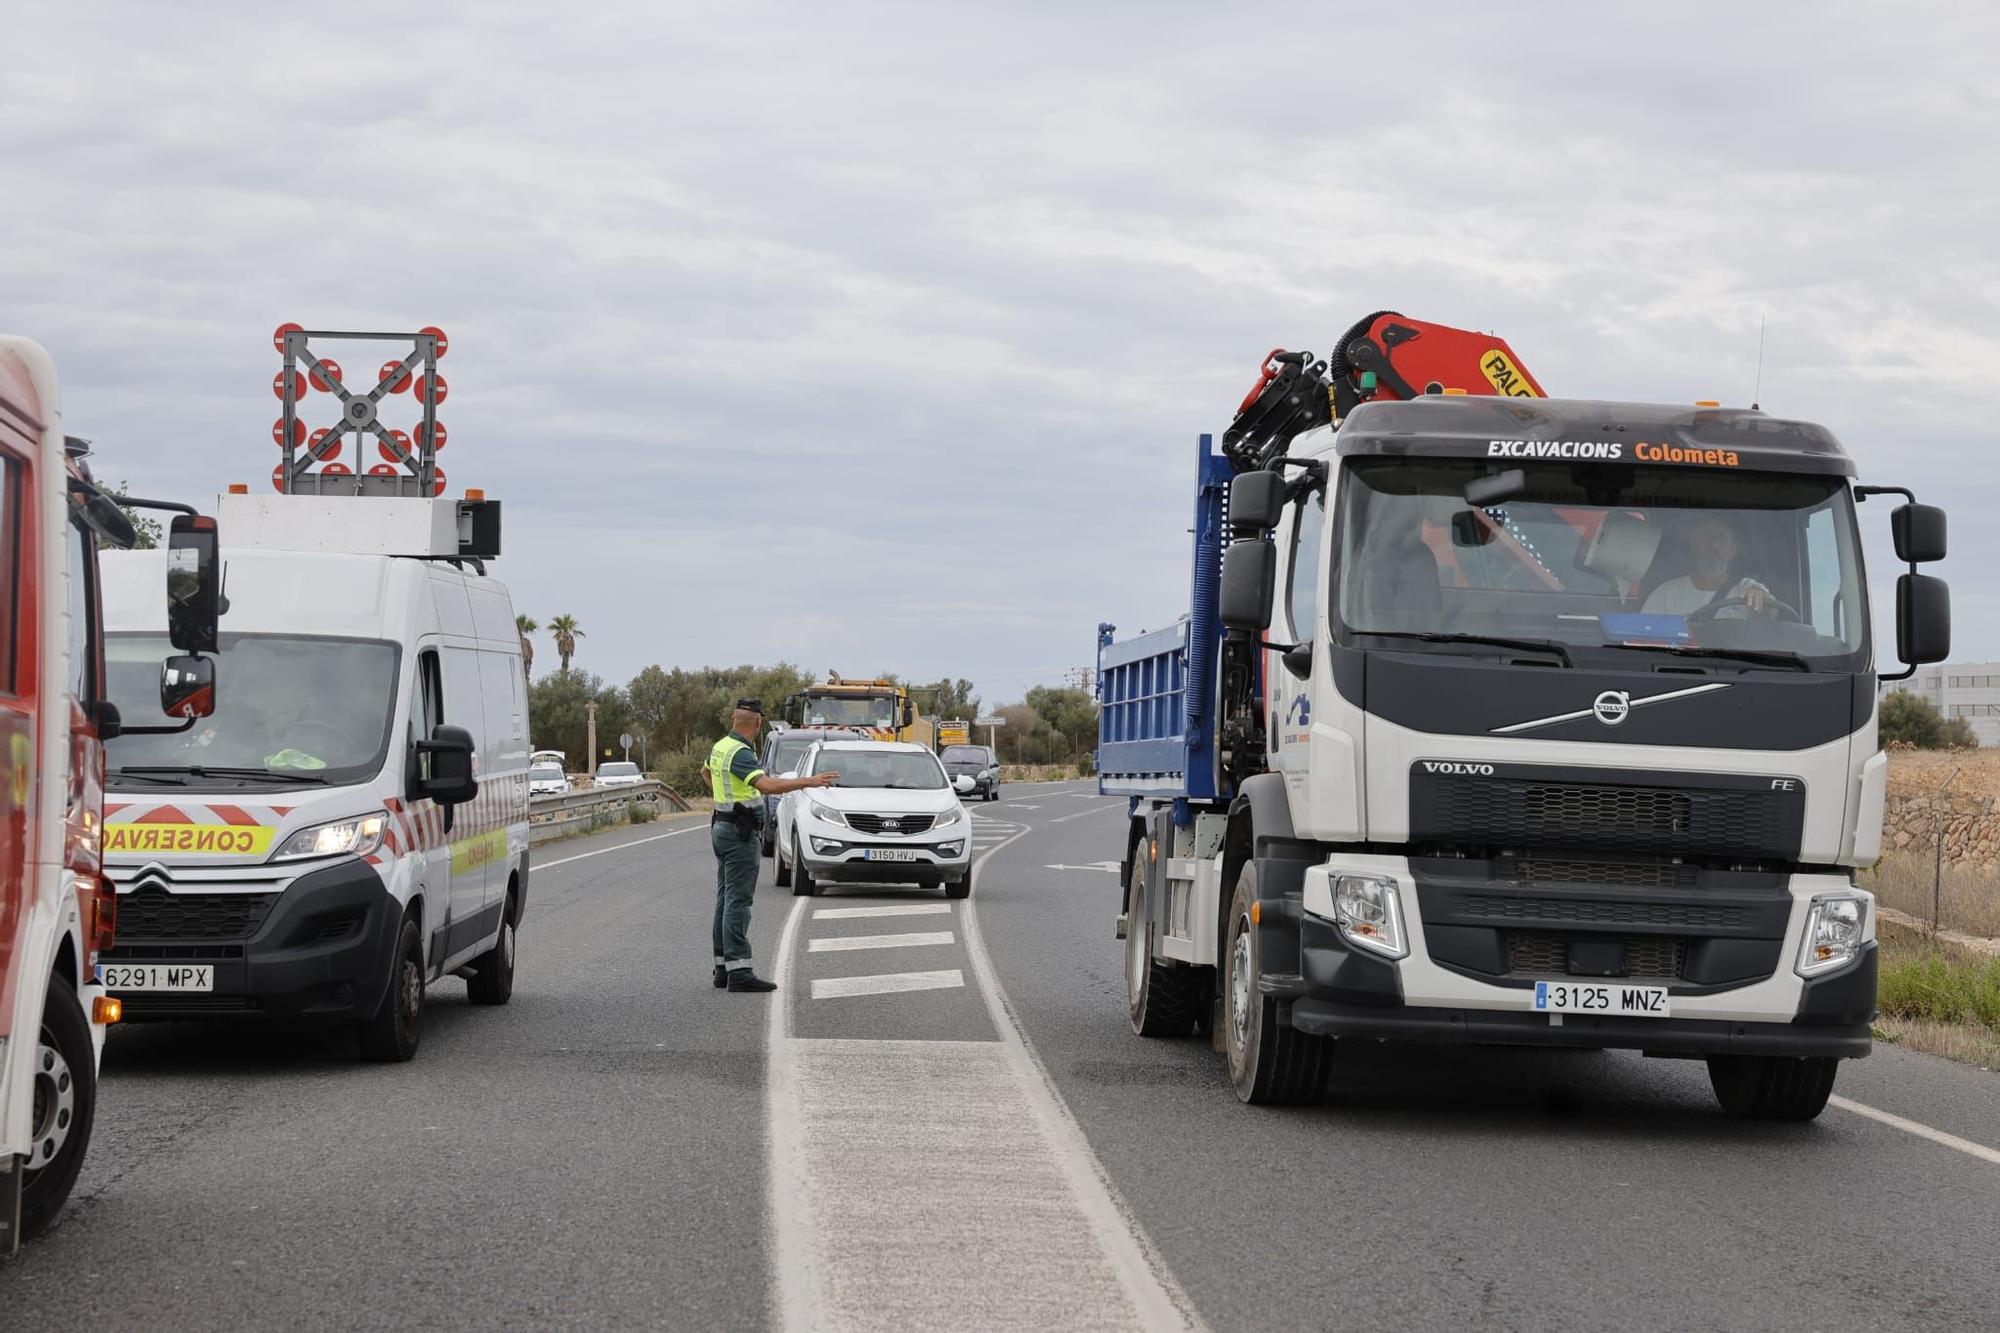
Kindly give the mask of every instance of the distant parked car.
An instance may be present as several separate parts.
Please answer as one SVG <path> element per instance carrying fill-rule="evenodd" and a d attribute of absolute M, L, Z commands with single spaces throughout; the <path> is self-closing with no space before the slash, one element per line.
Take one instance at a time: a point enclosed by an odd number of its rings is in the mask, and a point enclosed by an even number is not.
<path fill-rule="evenodd" d="M 792 771 L 800 762 L 811 745 L 817 741 L 870 739 L 868 733 L 850 729 L 819 727 L 796 727 L 772 733 L 766 740 L 761 766 L 771 776 L 782 776 Z M 762 836 L 762 855 L 767 858 L 774 857 L 779 796 L 764 797 L 765 815 Z"/>
<path fill-rule="evenodd" d="M 555 764 L 537 764 L 530 767 L 528 776 L 530 797 L 548 794 L 561 794 L 569 789 L 568 777 L 561 767 Z"/>
<path fill-rule="evenodd" d="M 989 746 L 966 744 L 945 746 L 940 756 L 946 772 L 954 781 L 961 776 L 970 776 L 975 781 L 971 793 L 986 801 L 997 800 L 1001 781 L 999 760 L 996 752 Z"/>
<path fill-rule="evenodd" d="M 636 763 L 620 761 L 603 764 L 598 768 L 594 785 L 599 788 L 606 788 L 638 785 L 646 781 Z"/>

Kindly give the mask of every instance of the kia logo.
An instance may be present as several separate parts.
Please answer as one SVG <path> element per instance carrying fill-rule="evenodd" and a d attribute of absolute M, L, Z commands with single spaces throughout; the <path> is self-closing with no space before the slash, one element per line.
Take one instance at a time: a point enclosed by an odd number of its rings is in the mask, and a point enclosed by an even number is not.
<path fill-rule="evenodd" d="M 1427 761 L 1420 761 L 1425 771 L 1429 773 L 1469 776 L 1492 776 L 1495 770 L 1493 765 L 1461 762 Z"/>
<path fill-rule="evenodd" d="M 891 831 L 900 829 L 900 821 L 896 819 L 885 819 L 881 821 L 881 826 L 884 831 Z"/>
<path fill-rule="evenodd" d="M 1607 726 L 1618 726 L 1627 718 L 1631 708 L 1631 701 L 1628 693 L 1617 691 L 1604 691 L 1593 700 L 1592 711 L 1599 722 Z"/>

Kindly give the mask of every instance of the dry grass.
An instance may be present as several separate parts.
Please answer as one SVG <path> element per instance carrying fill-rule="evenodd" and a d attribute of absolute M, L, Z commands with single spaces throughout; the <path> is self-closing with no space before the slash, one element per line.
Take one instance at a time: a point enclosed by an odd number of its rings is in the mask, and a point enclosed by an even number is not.
<path fill-rule="evenodd" d="M 1984 937 L 2000 937 L 2000 876 L 1946 865 L 1941 880 L 1941 927 Z M 1931 854 L 1905 851 L 1885 854 L 1875 868 L 1861 875 L 1864 886 L 1875 892 L 1883 905 L 1929 922 L 1933 911 L 1933 858 Z"/>
<path fill-rule="evenodd" d="M 1970 751 L 1891 751 L 1887 789 L 1892 796 L 1916 796 L 1933 794 L 1956 771 L 1950 787 L 1951 794 L 1972 796 L 2000 794 L 2000 746 Z"/>
<path fill-rule="evenodd" d="M 2000 960 L 1928 940 L 1920 933 L 1898 928 L 1881 933 L 1877 1032 L 1882 1039 L 1985 1068 L 2000 1069 Z"/>
<path fill-rule="evenodd" d="M 1897 1019 L 1884 1016 L 1876 1024 L 1877 1039 L 1990 1070 L 2000 1070 L 2000 1039 L 1981 1029 L 1920 1019 L 1915 1020 Z"/>

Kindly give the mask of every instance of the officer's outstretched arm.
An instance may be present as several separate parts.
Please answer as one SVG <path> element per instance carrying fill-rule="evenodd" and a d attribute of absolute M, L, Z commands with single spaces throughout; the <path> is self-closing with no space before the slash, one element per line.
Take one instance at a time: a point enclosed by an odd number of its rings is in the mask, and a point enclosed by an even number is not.
<path fill-rule="evenodd" d="M 811 776 L 795 778 L 784 778 L 763 774 L 751 779 L 751 784 L 761 795 L 782 795 L 792 791 L 810 788 L 830 786 L 838 780 L 838 772 L 826 771 Z"/>

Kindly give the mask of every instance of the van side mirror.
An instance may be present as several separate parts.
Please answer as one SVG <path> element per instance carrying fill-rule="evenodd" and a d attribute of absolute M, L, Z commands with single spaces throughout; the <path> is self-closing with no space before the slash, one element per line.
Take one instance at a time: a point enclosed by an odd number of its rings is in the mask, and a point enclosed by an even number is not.
<path fill-rule="evenodd" d="M 478 782 L 473 770 L 474 742 L 470 733 L 464 728 L 442 723 L 433 728 L 431 739 L 416 743 L 418 775 L 413 795 L 420 798 L 427 797 L 447 806 L 465 804 L 478 795 Z"/>
<path fill-rule="evenodd" d="M 1897 579 L 1896 608 L 1898 655 L 1910 667 L 1943 661 L 1950 655 L 1951 628 L 1948 585 L 1942 578 L 1906 572 Z M 1928 508 L 1921 506 L 1904 506 L 1908 508 Z"/>
<path fill-rule="evenodd" d="M 214 712 L 215 663 L 212 659 L 189 655 L 176 655 L 166 659 L 162 666 L 160 688 L 160 711 L 167 716 L 191 720 L 209 716 Z"/>
<path fill-rule="evenodd" d="M 1228 491 L 1228 520 L 1233 533 L 1240 537 L 1263 534 L 1276 526 L 1283 511 L 1287 489 L 1282 475 L 1276 470 L 1243 472 L 1232 479 Z"/>
<path fill-rule="evenodd" d="M 213 518 L 177 515 L 172 518 L 168 542 L 167 606 L 170 643 L 183 653 L 196 654 L 218 650 L 218 623 L 221 607 L 218 535 Z"/>
<path fill-rule="evenodd" d="M 1277 548 L 1273 542 L 1260 538 L 1233 541 L 1224 553 L 1219 601 L 1220 619 L 1227 630 L 1261 634 L 1269 624 L 1274 601 Z"/>
<path fill-rule="evenodd" d="M 1893 510 L 1890 515 L 1893 544 L 1898 558 L 1909 564 L 1935 562 L 1945 558 L 1947 546 L 1947 516 L 1944 510 L 1935 506 L 1907 502 Z"/>

